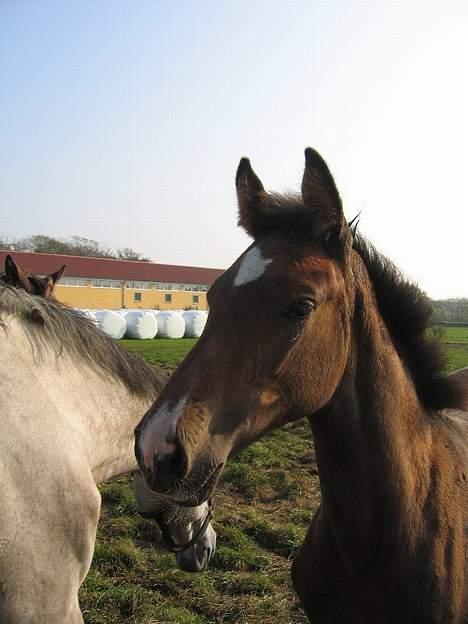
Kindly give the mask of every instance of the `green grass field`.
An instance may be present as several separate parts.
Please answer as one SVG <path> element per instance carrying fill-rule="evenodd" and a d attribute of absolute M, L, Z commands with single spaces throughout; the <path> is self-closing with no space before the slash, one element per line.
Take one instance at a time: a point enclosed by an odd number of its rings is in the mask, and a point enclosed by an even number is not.
<path fill-rule="evenodd" d="M 184 338 L 177 340 L 162 339 L 152 340 L 122 340 L 118 342 L 131 352 L 142 356 L 148 362 L 166 369 L 173 370 L 193 347 L 197 340 L 192 338 Z"/>
<path fill-rule="evenodd" d="M 215 527 L 218 533 L 218 551 L 207 572 L 195 576 L 176 570 L 173 555 L 162 550 L 159 531 L 155 524 L 138 516 L 134 508 L 129 477 L 119 477 L 102 486 L 103 508 L 93 564 L 80 596 L 86 624 L 303 624 L 307 621 L 293 593 L 289 577 L 291 560 L 319 503 L 319 487 L 310 435 L 305 422 L 299 422 L 273 432 L 247 449 L 227 465 L 216 496 Z M 148 361 L 172 370 L 192 347 L 196 340 L 155 340 L 151 341 L 121 341 L 126 348 L 143 356 Z M 446 343 L 450 371 L 468 364 L 468 328 L 448 328 L 443 330 L 443 338 Z"/>
<path fill-rule="evenodd" d="M 468 366 L 468 327 L 450 327 L 448 328 L 442 328 L 442 336 L 447 348 L 448 370 L 455 370 L 463 367 Z"/>

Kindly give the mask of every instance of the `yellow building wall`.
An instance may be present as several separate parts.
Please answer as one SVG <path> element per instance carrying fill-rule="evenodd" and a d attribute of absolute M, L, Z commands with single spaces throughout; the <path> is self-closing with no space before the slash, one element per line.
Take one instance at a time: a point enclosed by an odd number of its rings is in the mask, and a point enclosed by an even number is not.
<path fill-rule="evenodd" d="M 139 309 L 158 309 L 163 310 L 191 308 L 203 310 L 207 310 L 208 308 L 206 297 L 206 293 L 197 293 L 181 291 L 159 291 L 131 289 L 126 288 L 124 296 L 125 298 L 125 307 Z M 134 293 L 141 293 L 141 302 L 134 301 Z M 171 294 L 171 302 L 165 302 L 165 294 Z M 199 304 L 193 303 L 194 293 L 198 298 Z"/>
<path fill-rule="evenodd" d="M 54 288 L 54 294 L 59 301 L 70 307 L 97 309 L 103 308 L 106 309 L 116 309 L 122 307 L 121 302 L 121 292 L 120 288 L 94 288 L 90 286 L 63 286 L 59 284 Z"/>
<path fill-rule="evenodd" d="M 70 307 L 97 309 L 116 309 L 124 307 L 130 309 L 157 309 L 164 310 L 189 308 L 203 310 L 208 310 L 208 306 L 205 292 L 198 292 L 147 290 L 132 289 L 125 287 L 123 293 L 121 288 L 103 288 L 87 286 L 66 286 L 58 284 L 53 292 L 59 301 Z M 141 301 L 134 301 L 134 293 L 141 293 Z M 172 300 L 169 304 L 165 302 L 165 294 L 170 294 Z M 199 303 L 193 303 L 193 295 L 198 296 Z"/>

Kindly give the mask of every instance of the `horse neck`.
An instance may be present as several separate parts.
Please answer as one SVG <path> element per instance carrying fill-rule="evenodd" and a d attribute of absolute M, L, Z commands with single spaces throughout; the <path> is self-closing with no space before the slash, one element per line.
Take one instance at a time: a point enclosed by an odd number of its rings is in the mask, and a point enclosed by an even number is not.
<path fill-rule="evenodd" d="M 115 379 L 103 379 L 95 374 L 89 384 L 89 390 L 86 402 L 86 408 L 83 412 L 84 424 L 84 437 L 86 441 L 88 458 L 95 481 L 99 483 L 117 475 L 127 473 L 138 469 L 134 451 L 134 429 L 150 406 L 158 394 L 157 390 L 144 397 L 135 395 L 121 382 Z"/>
<path fill-rule="evenodd" d="M 399 548 L 411 547 L 412 528 L 418 521 L 417 514 L 427 496 L 430 478 L 429 456 L 430 448 L 430 428 L 427 423 L 427 416 L 419 403 L 413 383 L 397 354 L 379 314 L 372 307 L 365 317 L 355 318 L 354 332 L 346 371 L 334 397 L 327 408 L 310 419 L 315 446 L 322 491 L 322 516 L 327 518 L 343 552 L 350 560 L 370 556 L 376 541 L 381 548 L 382 535 L 393 553 L 396 542 Z"/>
<path fill-rule="evenodd" d="M 46 358 L 39 371 L 34 373 L 44 378 L 42 385 L 46 390 L 51 405 L 63 420 L 65 431 L 81 449 L 81 454 L 86 457 L 96 482 L 100 483 L 113 476 L 129 472 L 138 468 L 134 454 L 134 429 L 157 395 L 160 388 L 148 389 L 148 396 L 138 396 L 131 392 L 124 383 L 108 374 L 104 377 L 102 372 L 80 362 L 76 362 L 64 353 L 61 357 Z M 51 378 L 55 383 L 50 383 Z"/>

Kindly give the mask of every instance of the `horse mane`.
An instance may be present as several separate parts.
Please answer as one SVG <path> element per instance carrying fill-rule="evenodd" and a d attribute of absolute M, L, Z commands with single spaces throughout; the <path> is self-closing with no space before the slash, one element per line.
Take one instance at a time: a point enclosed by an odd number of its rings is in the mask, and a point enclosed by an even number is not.
<path fill-rule="evenodd" d="M 53 350 L 57 356 L 66 353 L 78 359 L 101 374 L 109 374 L 123 383 L 134 395 L 153 398 L 161 389 L 168 379 L 157 368 L 149 365 L 143 359 L 128 352 L 107 336 L 98 330 L 92 322 L 81 313 L 65 306 L 55 300 L 29 294 L 24 290 L 0 283 L 0 326 L 7 334 L 9 329 L 4 319 L 8 314 L 19 318 L 28 334 L 33 339 L 35 348 L 44 350 L 48 348 Z"/>
<path fill-rule="evenodd" d="M 418 286 L 405 278 L 393 262 L 379 252 L 365 238 L 355 233 L 353 247 L 364 263 L 374 290 L 377 305 L 381 316 L 388 330 L 399 355 L 409 371 L 413 380 L 419 398 L 426 408 L 437 409 L 459 407 L 462 401 L 461 388 L 445 373 L 446 365 L 446 354 L 440 339 L 430 332 L 433 321 L 433 307 L 428 297 Z"/>

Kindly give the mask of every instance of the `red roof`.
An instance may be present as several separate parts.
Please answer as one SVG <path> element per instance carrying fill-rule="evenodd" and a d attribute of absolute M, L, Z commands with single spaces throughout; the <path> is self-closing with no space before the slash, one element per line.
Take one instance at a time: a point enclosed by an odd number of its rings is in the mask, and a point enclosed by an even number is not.
<path fill-rule="evenodd" d="M 3 270 L 5 256 L 10 253 L 19 266 L 32 273 L 44 275 L 57 271 L 64 263 L 66 267 L 65 275 L 70 277 L 93 278 L 100 278 L 118 280 L 134 280 L 139 281 L 210 285 L 223 273 L 222 269 L 160 264 L 146 262 L 96 258 L 52 254 L 0 251 L 0 271 Z"/>

